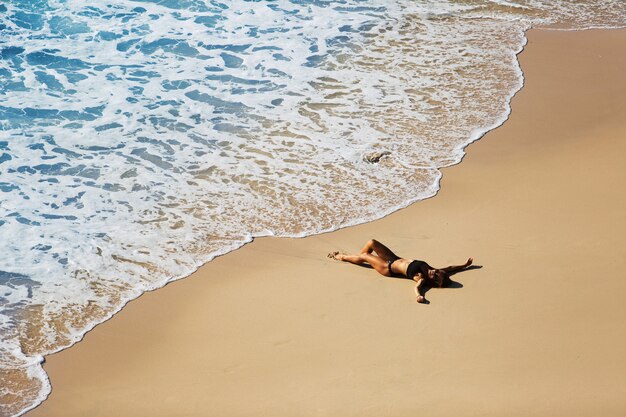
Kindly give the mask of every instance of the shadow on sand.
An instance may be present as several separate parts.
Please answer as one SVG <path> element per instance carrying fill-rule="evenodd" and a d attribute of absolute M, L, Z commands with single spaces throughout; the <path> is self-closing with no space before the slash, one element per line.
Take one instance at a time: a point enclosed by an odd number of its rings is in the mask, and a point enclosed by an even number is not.
<path fill-rule="evenodd" d="M 430 304 L 430 300 L 426 299 L 426 295 L 429 290 L 433 288 L 438 288 L 434 286 L 427 280 L 424 285 L 422 291 L 425 298 L 421 304 Z M 463 284 L 457 281 L 450 280 L 450 282 L 442 288 L 447 288 L 456 289 L 463 288 Z M 468 271 L 483 268 L 483 265 L 472 265 L 467 268 L 461 271 L 454 272 L 449 274 L 450 277 L 457 274 Z M 398 275 L 394 275 L 390 278 L 404 279 L 413 281 L 412 279 L 405 276 Z M 373 267 L 367 264 L 358 265 L 365 268 L 373 269 Z"/>

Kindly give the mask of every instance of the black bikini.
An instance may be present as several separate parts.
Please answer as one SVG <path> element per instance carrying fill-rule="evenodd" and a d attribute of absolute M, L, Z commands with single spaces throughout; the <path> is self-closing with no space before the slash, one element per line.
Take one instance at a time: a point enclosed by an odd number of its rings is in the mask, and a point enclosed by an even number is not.
<path fill-rule="evenodd" d="M 388 265 L 389 271 L 392 275 L 393 273 L 391 267 L 391 266 L 396 260 L 400 259 L 399 257 L 395 257 L 393 258 L 388 261 Z"/>
<path fill-rule="evenodd" d="M 421 272 L 422 268 L 422 266 L 426 264 L 424 261 L 416 260 L 414 260 L 409 264 L 407 268 L 406 275 L 408 278 L 413 279 L 415 275 L 416 275 Z"/>
<path fill-rule="evenodd" d="M 411 279 L 416 275 L 421 272 L 422 266 L 427 264 L 423 261 L 419 260 L 413 260 L 408 266 L 406 272 L 406 276 Z M 388 263 L 389 273 L 393 274 L 391 267 L 394 262 L 399 259 L 399 257 L 396 257 L 389 260 Z"/>

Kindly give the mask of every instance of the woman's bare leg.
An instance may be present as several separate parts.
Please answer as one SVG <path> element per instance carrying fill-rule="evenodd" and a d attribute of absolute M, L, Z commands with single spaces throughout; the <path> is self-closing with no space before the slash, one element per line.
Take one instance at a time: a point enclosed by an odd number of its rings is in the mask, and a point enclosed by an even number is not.
<path fill-rule="evenodd" d="M 363 254 L 370 254 L 374 251 L 384 262 L 388 262 L 389 260 L 399 258 L 398 256 L 393 253 L 390 249 L 375 239 L 370 239 L 362 249 L 360 253 Z"/>
<path fill-rule="evenodd" d="M 344 262 L 348 262 L 357 265 L 361 265 L 368 264 L 373 267 L 376 271 L 385 276 L 391 276 L 391 272 L 390 272 L 388 267 L 388 263 L 378 256 L 374 255 L 370 253 L 361 253 L 357 255 L 350 255 L 344 254 L 337 252 L 331 252 L 328 256 L 334 259 L 339 260 Z"/>

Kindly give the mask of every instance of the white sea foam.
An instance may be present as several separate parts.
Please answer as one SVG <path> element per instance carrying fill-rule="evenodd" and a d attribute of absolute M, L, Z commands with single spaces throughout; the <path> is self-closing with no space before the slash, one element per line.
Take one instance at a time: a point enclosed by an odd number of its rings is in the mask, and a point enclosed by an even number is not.
<path fill-rule="evenodd" d="M 282 0 L 271 2 L 180 0 L 25 1 L 11 0 L 0 13 L 6 35 L 0 44 L 0 226 L 4 238 L 0 246 L 5 256 L 0 263 L 0 415 L 12 415 L 39 403 L 51 389 L 40 364 L 43 355 L 73 344 L 93 326 L 114 314 L 129 300 L 194 271 L 199 265 L 263 235 L 304 236 L 374 219 L 437 193 L 441 168 L 460 162 L 465 146 L 507 120 L 511 96 L 522 87 L 523 78 L 515 56 L 525 45 L 524 31 L 533 25 L 573 28 L 624 26 L 624 2 L 524 1 L 387 2 Z M 365 161 L 372 154 L 384 155 L 377 164 Z"/>

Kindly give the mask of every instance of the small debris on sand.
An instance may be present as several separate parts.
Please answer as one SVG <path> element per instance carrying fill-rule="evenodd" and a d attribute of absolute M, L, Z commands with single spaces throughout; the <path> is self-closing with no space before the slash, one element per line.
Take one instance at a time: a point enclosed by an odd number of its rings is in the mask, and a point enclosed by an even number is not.
<path fill-rule="evenodd" d="M 365 162 L 372 163 L 372 164 L 377 163 L 384 157 L 391 154 L 391 152 L 387 151 L 379 151 L 381 152 L 376 152 L 365 155 L 364 155 L 363 159 Z"/>

